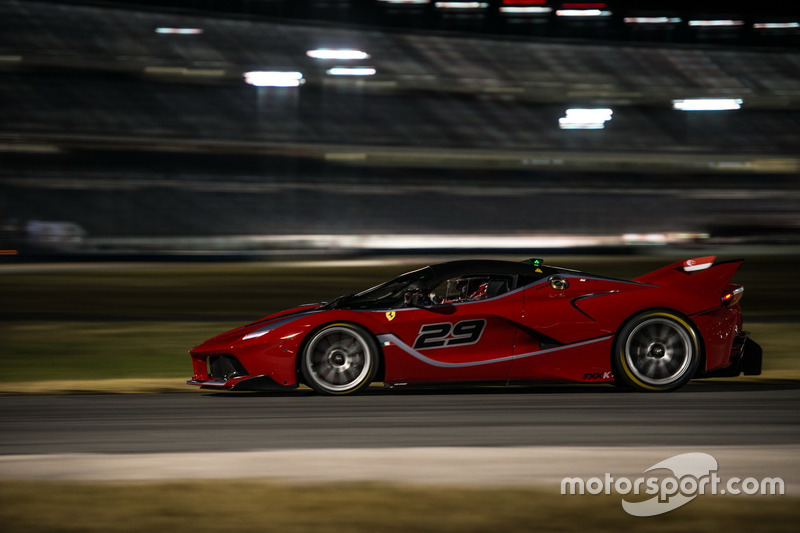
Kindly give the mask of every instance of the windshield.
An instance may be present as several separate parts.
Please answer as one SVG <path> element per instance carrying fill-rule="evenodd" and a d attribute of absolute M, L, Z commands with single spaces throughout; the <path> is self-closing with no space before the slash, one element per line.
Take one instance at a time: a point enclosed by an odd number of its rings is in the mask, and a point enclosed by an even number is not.
<path fill-rule="evenodd" d="M 429 266 L 424 268 L 404 274 L 398 277 L 357 294 L 342 296 L 330 302 L 326 307 L 332 309 L 348 308 L 353 309 L 375 309 L 400 307 L 403 303 L 405 294 L 410 290 L 423 289 L 425 284 L 431 280 L 433 272 Z"/>

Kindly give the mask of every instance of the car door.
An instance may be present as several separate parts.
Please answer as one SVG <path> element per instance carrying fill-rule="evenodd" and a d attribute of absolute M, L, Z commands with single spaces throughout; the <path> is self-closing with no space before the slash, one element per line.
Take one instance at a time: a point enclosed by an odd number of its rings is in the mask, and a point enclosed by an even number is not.
<path fill-rule="evenodd" d="M 580 302 L 584 299 L 610 293 L 608 284 L 600 280 L 580 275 L 553 275 L 526 288 L 522 293 L 524 297 L 524 316 L 514 350 L 514 359 L 509 376 L 511 380 L 542 379 L 578 379 L 585 374 L 603 373 L 608 370 L 609 353 L 613 332 L 602 329 L 594 319 L 580 309 Z M 602 352 L 602 357 L 597 357 L 597 351 Z"/>

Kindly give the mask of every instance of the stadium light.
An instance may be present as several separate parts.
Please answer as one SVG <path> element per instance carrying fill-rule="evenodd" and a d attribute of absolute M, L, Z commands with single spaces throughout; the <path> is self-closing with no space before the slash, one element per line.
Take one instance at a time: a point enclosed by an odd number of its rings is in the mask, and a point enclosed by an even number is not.
<path fill-rule="evenodd" d="M 201 34 L 205 31 L 200 28 L 187 28 L 165 27 L 159 27 L 155 29 L 155 33 L 164 34 L 193 35 Z"/>
<path fill-rule="evenodd" d="M 434 6 L 438 9 L 459 9 L 468 10 L 485 9 L 489 7 L 489 2 L 469 2 L 447 1 L 443 1 L 441 2 L 436 2 Z"/>
<path fill-rule="evenodd" d="M 606 17 L 612 15 L 612 12 L 608 10 L 608 6 L 602 2 L 563 2 L 560 9 L 556 10 L 556 15 L 560 17 Z"/>
<path fill-rule="evenodd" d="M 370 55 L 363 51 L 354 49 L 329 49 L 325 48 L 321 49 L 310 50 L 306 52 L 307 56 L 314 59 L 329 60 L 358 60 L 370 58 Z"/>
<path fill-rule="evenodd" d="M 560 17 L 602 17 L 609 16 L 613 13 L 611 11 L 594 9 L 565 9 L 563 10 L 557 10 L 556 15 Z"/>
<path fill-rule="evenodd" d="M 736 110 L 740 109 L 743 102 L 743 99 L 725 99 L 703 98 L 697 99 L 680 99 L 672 100 L 673 109 L 684 111 L 706 111 L 729 110 Z"/>
<path fill-rule="evenodd" d="M 327 75 L 340 76 L 371 76 L 376 74 L 376 69 L 369 67 L 334 67 L 326 71 Z"/>
<path fill-rule="evenodd" d="M 245 83 L 259 87 L 296 87 L 305 82 L 302 73 L 290 71 L 253 71 L 244 73 Z"/>
<path fill-rule="evenodd" d="M 551 12 L 552 8 L 544 6 L 503 6 L 499 8 L 501 13 L 514 14 L 546 14 Z"/>
<path fill-rule="evenodd" d="M 761 23 L 754 23 L 752 28 L 759 29 L 793 29 L 800 28 L 800 22 L 763 22 Z"/>
<path fill-rule="evenodd" d="M 610 120 L 614 111 L 608 108 L 574 108 L 566 110 L 566 116 L 559 119 L 559 125 L 560 129 L 603 129 L 606 122 Z"/>
<path fill-rule="evenodd" d="M 675 24 L 680 23 L 682 19 L 679 17 L 674 17 L 659 16 L 655 17 L 626 17 L 623 19 L 624 23 L 629 24 Z"/>
<path fill-rule="evenodd" d="M 725 19 L 719 19 L 717 20 L 689 20 L 687 24 L 691 27 L 728 27 L 741 26 L 745 23 L 741 20 Z"/>

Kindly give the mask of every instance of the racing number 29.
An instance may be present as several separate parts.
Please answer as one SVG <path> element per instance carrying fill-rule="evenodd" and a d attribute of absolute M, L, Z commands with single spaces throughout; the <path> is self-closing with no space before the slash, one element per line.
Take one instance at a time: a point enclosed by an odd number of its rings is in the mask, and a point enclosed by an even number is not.
<path fill-rule="evenodd" d="M 414 343 L 414 349 L 436 348 L 441 347 L 473 344 L 478 342 L 485 327 L 485 320 L 479 319 L 462 321 L 455 324 L 447 323 L 424 324 L 420 329 L 419 334 Z"/>

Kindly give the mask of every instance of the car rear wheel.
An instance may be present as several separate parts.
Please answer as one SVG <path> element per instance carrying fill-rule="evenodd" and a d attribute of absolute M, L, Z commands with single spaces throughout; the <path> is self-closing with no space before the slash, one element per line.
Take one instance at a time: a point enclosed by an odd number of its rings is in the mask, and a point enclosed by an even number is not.
<path fill-rule="evenodd" d="M 668 310 L 657 310 L 642 313 L 636 316 L 623 327 L 616 340 L 613 360 L 615 375 L 621 382 L 641 391 L 665 391 L 674 390 L 686 384 L 696 372 L 700 357 L 700 349 L 697 335 L 687 319 L 679 314 Z"/>
<path fill-rule="evenodd" d="M 302 354 L 301 370 L 306 383 L 318 393 L 330 395 L 340 395 L 354 392 L 368 385 L 374 378 L 377 371 L 378 348 L 374 339 L 366 330 L 354 324 L 344 323 L 335 323 L 324 327 L 313 334 L 305 344 Z"/>

